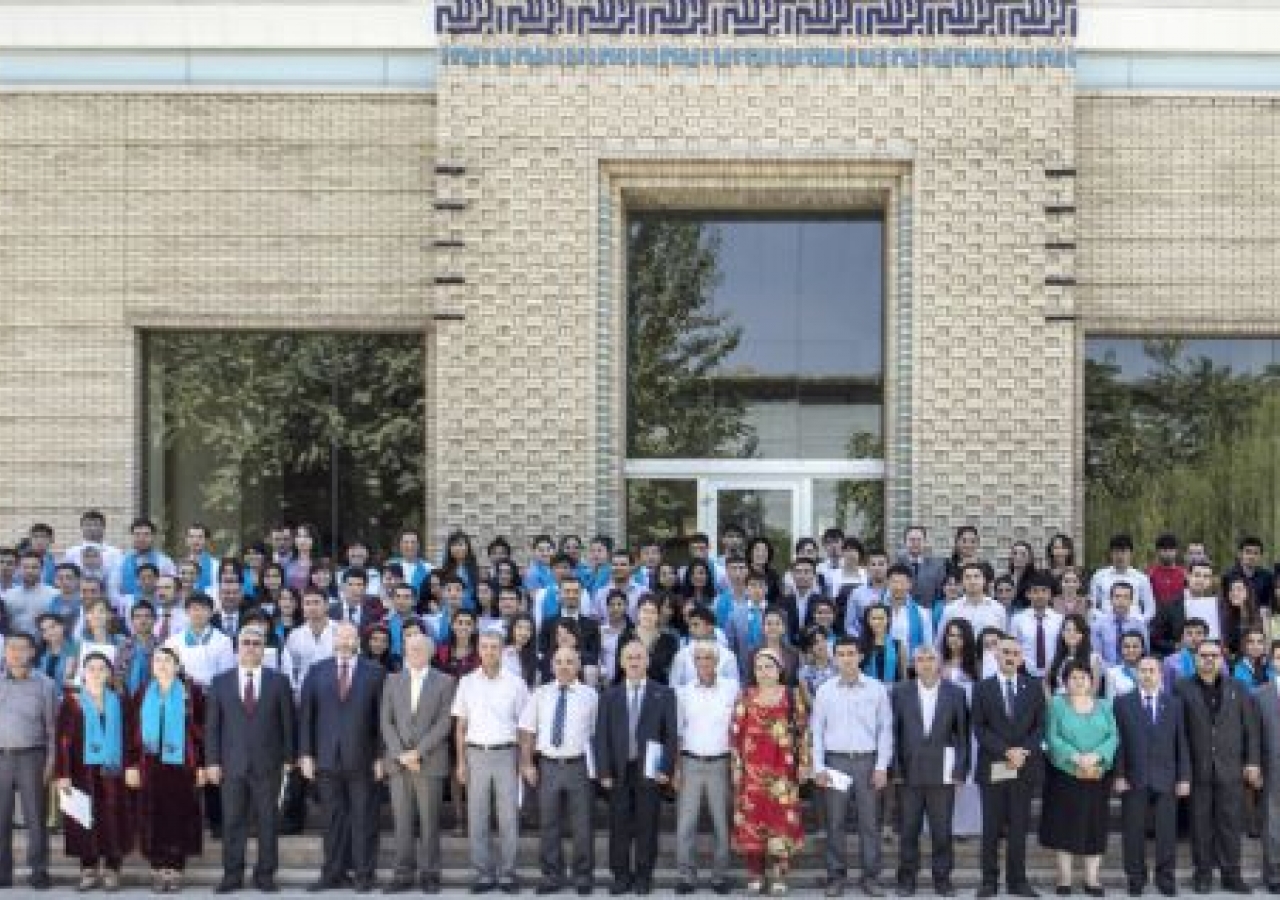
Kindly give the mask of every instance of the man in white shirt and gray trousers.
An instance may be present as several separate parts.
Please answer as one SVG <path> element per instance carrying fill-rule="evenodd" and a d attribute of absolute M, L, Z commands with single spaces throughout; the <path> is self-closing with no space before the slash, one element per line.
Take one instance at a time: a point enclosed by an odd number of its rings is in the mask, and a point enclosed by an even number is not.
<path fill-rule="evenodd" d="M 519 834 L 517 733 L 521 715 L 530 697 L 525 681 L 502 668 L 503 637 L 498 631 L 484 631 L 477 641 L 481 667 L 460 680 L 451 711 L 456 720 L 457 781 L 467 787 L 467 814 L 471 859 L 478 875 L 471 892 L 484 893 L 499 887 L 509 895 L 520 892 L 515 870 Z M 490 806 L 496 806 L 498 822 L 498 857 L 495 861 L 490 832 Z"/>
<path fill-rule="evenodd" d="M 823 683 L 816 693 L 811 721 L 815 782 L 826 791 L 825 821 L 829 824 L 826 845 L 827 897 L 842 897 L 847 873 L 847 855 L 843 830 L 849 801 L 856 805 L 863 875 L 861 891 L 872 898 L 884 895 L 878 881 L 882 862 L 877 806 L 879 794 L 886 786 L 893 755 L 893 720 L 889 696 L 883 684 L 860 671 L 861 654 L 855 638 L 844 636 L 836 639 L 834 653 L 838 676 Z M 848 789 L 840 790 L 834 786 L 833 773 L 849 777 Z"/>
<path fill-rule="evenodd" d="M 552 661 L 555 680 L 537 688 L 524 708 L 520 721 L 522 774 L 531 787 L 537 788 L 541 843 L 540 854 L 542 881 L 537 890 L 538 895 L 558 893 L 563 887 L 565 874 L 562 846 L 562 814 L 570 820 L 573 844 L 572 875 L 578 895 L 590 895 L 593 885 L 594 858 L 592 766 L 587 755 L 591 753 L 598 706 L 598 693 L 579 680 L 580 658 L 575 648 L 557 648 Z"/>
<path fill-rule="evenodd" d="M 680 874 L 675 893 L 686 896 L 696 890 L 694 855 L 698 823 L 705 794 L 710 811 L 714 835 L 713 875 L 712 886 L 717 894 L 726 895 L 732 890 L 728 875 L 730 860 L 730 836 L 728 816 L 731 794 L 730 734 L 739 685 L 737 681 L 717 676 L 721 650 L 715 638 L 695 640 L 690 646 L 696 680 L 677 689 L 678 728 L 681 751 L 676 773 L 677 801 L 677 866 Z"/>

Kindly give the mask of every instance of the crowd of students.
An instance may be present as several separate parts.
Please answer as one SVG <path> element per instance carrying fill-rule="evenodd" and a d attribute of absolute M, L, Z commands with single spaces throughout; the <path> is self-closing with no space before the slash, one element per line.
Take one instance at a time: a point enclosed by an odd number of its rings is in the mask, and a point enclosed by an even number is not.
<path fill-rule="evenodd" d="M 980 557 L 978 530 L 961 526 L 948 556 L 933 554 L 924 527 L 907 528 L 893 554 L 835 530 L 796 542 L 788 566 L 774 567 L 776 547 L 729 524 L 717 538 L 693 534 L 678 549 L 646 542 L 633 553 L 604 537 L 536 536 L 525 561 L 500 537 L 488 543 L 482 568 L 468 534 L 449 534 L 438 566 L 423 558 L 420 535 L 406 528 L 385 561 L 359 541 L 326 556 L 312 527 L 281 525 L 234 557 L 215 556 L 203 525 L 188 527 L 182 553 L 165 554 L 148 519 L 133 521 L 127 550 L 107 544 L 103 515 L 84 514 L 79 542 L 59 550 L 48 526 L 34 525 L 17 548 L 0 550 L 5 666 L 0 698 L 0 883 L 11 884 L 14 795 L 23 803 L 32 887 L 48 887 L 47 831 L 60 827 L 81 868 L 80 889 L 118 889 L 123 858 L 137 847 L 151 863 L 155 891 L 177 891 L 186 858 L 201 851 L 202 820 L 223 836 L 224 893 L 242 887 L 249 822 L 260 836 L 253 885 L 275 890 L 276 833 L 301 830 L 308 784 L 319 794 L 325 826 L 324 869 L 314 889 L 374 887 L 381 797 L 391 798 L 396 864 L 386 890 L 440 890 L 439 832 L 447 793 L 455 826 L 468 831 L 477 891 L 514 891 L 520 804 L 539 809 L 541 892 L 593 889 L 592 801 L 598 790 L 608 798 L 610 893 L 650 892 L 663 797 L 675 797 L 679 893 L 696 889 L 695 832 L 704 809 L 713 821 L 712 890 L 731 892 L 731 850 L 743 857 L 749 890 L 784 894 L 791 860 L 807 841 L 821 840 L 829 897 L 847 888 L 846 829 L 859 835 L 862 893 L 882 893 L 881 846 L 888 830 L 900 840 L 895 886 L 903 896 L 916 892 L 923 825 L 929 825 L 933 890 L 951 896 L 952 837 L 981 835 L 981 897 L 997 894 L 1002 863 L 1009 893 L 1035 897 L 1024 863 L 1033 797 L 1043 797 L 1038 840 L 1058 853 L 1057 893 L 1071 893 L 1074 861 L 1083 861 L 1085 893 L 1098 896 L 1112 800 L 1120 797 L 1123 868 L 1129 892 L 1174 894 L 1178 804 L 1188 807 L 1194 890 L 1249 891 L 1240 864 L 1244 831 L 1262 835 L 1265 887 L 1280 892 L 1280 649 L 1271 618 L 1276 579 L 1256 538 L 1240 540 L 1231 566 L 1217 570 L 1202 546 L 1162 535 L 1146 570 L 1134 566 L 1132 540 L 1119 534 L 1109 543 L 1110 564 L 1085 576 L 1068 535 L 1054 535 L 1041 554 L 1017 540 L 1000 570 Z M 560 843 L 566 824 L 574 843 L 567 868 Z M 1148 827 L 1155 835 L 1154 869 L 1146 861 Z"/>

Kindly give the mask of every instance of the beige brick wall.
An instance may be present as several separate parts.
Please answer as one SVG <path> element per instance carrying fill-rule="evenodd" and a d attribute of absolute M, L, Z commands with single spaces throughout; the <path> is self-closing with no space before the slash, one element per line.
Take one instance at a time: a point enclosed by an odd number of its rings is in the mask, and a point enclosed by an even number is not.
<path fill-rule="evenodd" d="M 1079 206 L 1078 301 L 1083 330 L 1093 333 L 1181 331 L 1209 333 L 1275 333 L 1280 309 L 1276 288 L 1280 275 L 1280 100 L 1236 95 L 1083 94 L 1077 101 L 1078 202 Z"/>
<path fill-rule="evenodd" d="M 92 504 L 107 512 L 112 537 L 118 539 L 139 498 L 137 329 L 145 327 L 429 328 L 429 257 L 423 241 L 432 215 L 435 99 L 423 94 L 113 93 L 0 93 L 0 536 L 2 544 L 35 519 L 51 521 L 62 537 L 73 538 L 79 511 Z"/>
<path fill-rule="evenodd" d="M 1045 324 L 1044 313 L 1059 302 L 1043 283 L 1054 266 L 1043 245 L 1065 227 L 1048 224 L 1043 206 L 1055 200 L 1044 169 L 1074 164 L 1070 76 L 1042 71 L 740 69 L 687 71 L 449 68 L 441 79 L 441 153 L 465 162 L 469 174 L 453 188 L 471 206 L 456 218 L 470 245 L 452 263 L 469 278 L 453 295 L 469 311 L 465 339 L 442 348 L 441 366 L 461 375 L 471 354 L 482 347 L 524 348 L 509 389 L 479 418 L 460 405 L 441 409 L 441 430 L 460 439 L 440 450 L 447 478 L 497 499 L 495 510 L 471 519 L 483 532 L 504 524 L 501 513 L 515 511 L 513 531 L 526 521 L 580 526 L 585 520 L 616 531 L 621 511 L 615 484 L 594 477 L 598 452 L 621 457 L 622 378 L 597 379 L 598 352 L 622 352 L 594 344 L 602 255 L 618 258 L 618 235 L 601 222 L 600 172 L 616 160 L 750 159 L 769 177 L 770 166 L 791 161 L 905 161 L 912 176 L 904 185 L 913 212 L 909 254 L 914 283 L 906 296 L 912 365 L 902 386 L 912 449 L 890 448 L 891 483 L 904 474 L 910 491 L 892 509 L 891 521 L 921 520 L 935 528 L 979 520 L 989 548 L 1023 534 L 1038 540 L 1071 522 L 1072 396 L 1075 348 L 1070 325 Z M 533 434 L 535 441 L 485 444 L 490 415 L 516 435 Z M 521 484 L 493 474 L 514 465 L 528 472 Z M 566 434 L 562 441 L 541 440 L 554 426 Z M 592 414 L 597 403 L 610 410 L 599 426 Z"/>

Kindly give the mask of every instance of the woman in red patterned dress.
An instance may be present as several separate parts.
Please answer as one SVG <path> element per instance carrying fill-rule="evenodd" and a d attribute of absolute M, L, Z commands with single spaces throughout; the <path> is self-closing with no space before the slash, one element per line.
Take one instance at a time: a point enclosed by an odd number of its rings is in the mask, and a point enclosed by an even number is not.
<path fill-rule="evenodd" d="M 810 749 L 808 731 L 808 709 L 801 693 L 782 684 L 783 663 L 774 650 L 767 648 L 757 653 L 754 662 L 756 686 L 747 688 L 739 698 L 735 710 L 732 731 L 733 778 L 735 800 L 734 823 L 734 845 L 745 858 L 750 879 L 748 891 L 781 894 L 787 891 L 785 879 L 791 856 L 802 847 L 804 838 L 799 795 L 800 782 L 810 776 Z"/>

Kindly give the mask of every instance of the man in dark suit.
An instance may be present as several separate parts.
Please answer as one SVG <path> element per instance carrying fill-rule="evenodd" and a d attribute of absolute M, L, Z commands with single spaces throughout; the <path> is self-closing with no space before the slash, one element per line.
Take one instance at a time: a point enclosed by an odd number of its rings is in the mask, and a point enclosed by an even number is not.
<path fill-rule="evenodd" d="M 953 866 L 952 845 L 952 822 L 956 785 L 964 782 L 968 774 L 970 745 L 967 702 L 963 689 L 941 678 L 938 650 L 929 643 L 915 649 L 912 660 L 918 678 L 895 685 L 892 694 L 896 778 L 901 780 L 902 828 L 897 890 L 901 896 L 914 896 L 919 866 L 919 838 L 927 814 L 932 847 L 931 867 L 935 893 L 946 898 L 956 894 L 950 878 Z"/>
<path fill-rule="evenodd" d="M 642 642 L 632 641 L 619 653 L 625 680 L 607 689 L 601 698 L 594 740 L 596 772 L 600 785 L 609 792 L 610 819 L 609 862 L 614 881 L 609 893 L 616 896 L 632 890 L 641 895 L 651 892 L 659 826 L 660 788 L 670 783 L 678 749 L 677 705 L 674 692 L 666 685 L 647 679 L 648 653 Z M 653 778 L 645 778 L 645 760 L 653 742 L 661 746 L 661 759 Z"/>
<path fill-rule="evenodd" d="M 560 607 L 558 613 L 543 620 L 538 637 L 538 647 L 540 659 L 554 657 L 556 625 L 562 620 L 573 622 L 579 637 L 578 653 L 582 670 L 598 668 L 600 663 L 601 639 L 599 621 L 581 612 L 582 586 L 576 576 L 567 576 L 559 581 L 557 589 Z"/>
<path fill-rule="evenodd" d="M 330 619 L 336 622 L 350 622 L 360 630 L 384 619 L 386 611 L 379 598 L 366 596 L 367 576 L 363 569 L 349 568 L 344 572 L 340 599 L 329 604 L 328 614 Z"/>
<path fill-rule="evenodd" d="M 1022 672 L 1022 649 L 1016 638 L 1006 637 L 999 642 L 998 673 L 981 681 L 974 689 L 972 707 L 972 727 L 978 746 L 976 777 L 980 788 L 982 807 L 981 885 L 976 895 L 981 898 L 994 897 L 998 894 L 999 872 L 998 849 L 1002 829 L 1007 829 L 1006 875 L 1009 894 L 1033 898 L 1039 896 L 1026 879 L 1026 839 L 1029 828 L 1031 799 L 1043 773 L 1043 741 L 1046 705 L 1042 682 Z"/>
<path fill-rule="evenodd" d="M 375 874 L 377 822 L 376 783 L 382 776 L 380 745 L 380 706 L 384 672 L 380 666 L 358 658 L 359 636 L 356 626 L 344 621 L 334 628 L 334 656 L 315 663 L 308 672 L 302 686 L 299 707 L 299 761 L 305 778 L 318 781 L 319 793 L 325 813 L 324 862 L 320 878 L 308 888 L 314 892 L 345 887 L 348 868 L 354 869 L 356 892 L 365 893 L 372 889 Z"/>
<path fill-rule="evenodd" d="M 1122 796 L 1123 861 L 1130 896 L 1141 896 L 1148 878 L 1145 854 L 1147 817 L 1150 812 L 1155 832 L 1155 884 L 1164 896 L 1176 896 L 1176 855 L 1177 799 L 1190 793 L 1191 766 L 1182 698 L 1163 689 L 1162 666 L 1156 657 L 1144 657 L 1138 664 L 1137 688 L 1115 700 L 1114 712 L 1121 743 L 1116 757 L 1114 790 Z"/>
<path fill-rule="evenodd" d="M 814 623 L 814 608 L 818 601 L 824 599 L 824 595 L 817 583 L 816 570 L 813 560 L 806 557 L 797 557 L 793 562 L 791 568 L 791 579 L 793 590 L 782 597 L 777 604 L 786 612 L 788 635 L 792 646 L 799 646 L 803 631 Z"/>
<path fill-rule="evenodd" d="M 923 525 L 911 525 L 904 531 L 904 545 L 895 562 L 907 566 L 911 572 L 913 585 L 913 596 L 922 605 L 929 606 L 941 596 L 946 574 L 946 560 L 931 554 L 927 546 L 927 532 Z"/>
<path fill-rule="evenodd" d="M 229 893 L 242 888 L 250 811 L 257 825 L 258 856 L 253 879 L 255 887 L 262 892 L 276 892 L 275 875 L 278 863 L 277 832 L 277 806 L 282 778 L 295 759 L 294 707 L 288 678 L 262 666 L 266 634 L 258 626 L 247 626 L 238 635 L 238 666 L 213 678 L 206 701 L 205 761 L 207 777 L 212 784 L 219 785 L 223 819 L 223 876 L 216 892 Z"/>
<path fill-rule="evenodd" d="M 1245 784 L 1261 788 L 1261 751 L 1257 706 L 1245 687 L 1221 671 L 1224 650 L 1219 640 L 1205 639 L 1196 650 L 1196 675 L 1178 681 L 1176 689 L 1183 702 L 1191 764 L 1191 836 L 1193 867 L 1193 889 L 1198 893 L 1210 892 L 1215 864 L 1219 870 L 1223 889 L 1235 893 L 1251 892 L 1241 877 L 1241 841 Z"/>

